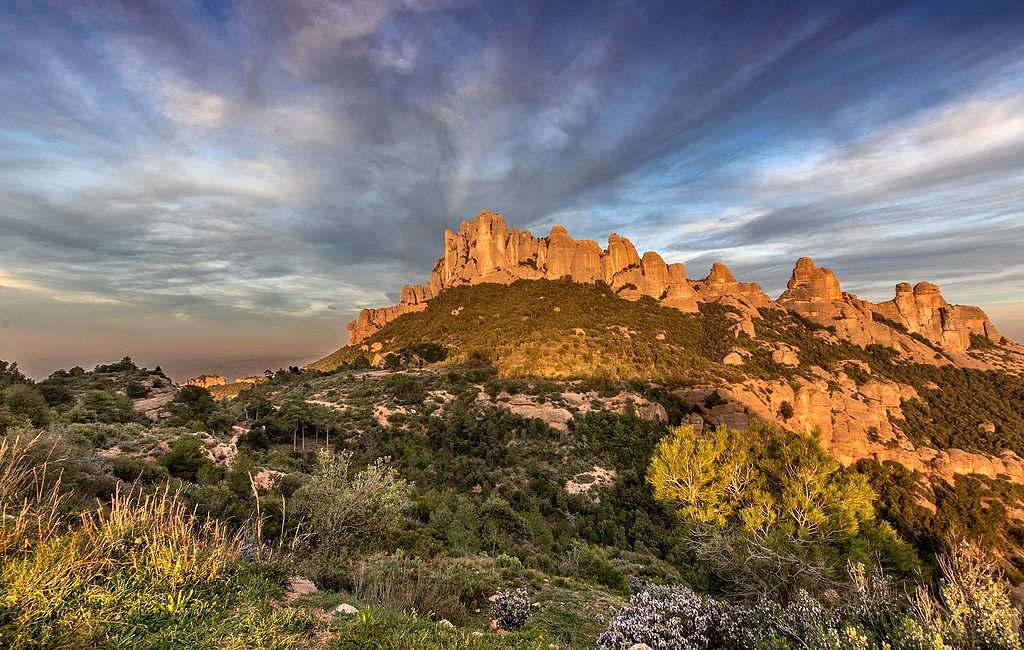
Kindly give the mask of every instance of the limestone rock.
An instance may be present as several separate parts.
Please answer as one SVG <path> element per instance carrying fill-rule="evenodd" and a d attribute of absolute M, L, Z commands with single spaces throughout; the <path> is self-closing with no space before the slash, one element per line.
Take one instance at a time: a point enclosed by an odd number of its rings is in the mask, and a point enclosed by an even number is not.
<path fill-rule="evenodd" d="M 349 616 L 354 615 L 358 613 L 358 609 L 354 606 L 348 603 L 341 603 L 334 610 L 337 614 Z"/>
<path fill-rule="evenodd" d="M 204 388 L 221 385 L 226 385 L 227 381 L 226 377 L 206 374 L 203 374 L 198 376 L 187 379 L 183 385 L 186 386 L 196 386 Z"/>
<path fill-rule="evenodd" d="M 732 351 L 723 358 L 722 363 L 726 365 L 741 366 L 745 364 L 743 357 L 736 351 Z"/>
<path fill-rule="evenodd" d="M 357 345 L 401 315 L 425 309 L 428 302 L 447 288 L 484 283 L 509 283 L 520 280 L 569 278 L 580 283 L 606 282 L 620 297 L 633 300 L 648 296 L 660 301 L 666 306 L 689 312 L 697 311 L 698 297 L 686 277 L 683 264 L 667 264 L 657 253 L 647 252 L 642 259 L 629 240 L 616 234 L 610 235 L 606 251 L 593 240 L 574 240 L 563 226 L 555 225 L 546 238 L 536 238 L 527 230 L 510 229 L 501 215 L 484 211 L 469 222 L 463 221 L 457 232 L 445 231 L 443 255 L 436 263 L 427 284 L 403 286 L 400 304 L 390 307 L 363 310 L 348 326 L 349 345 Z"/>
<path fill-rule="evenodd" d="M 970 337 L 973 333 L 998 343 L 1002 338 L 983 310 L 977 307 L 949 304 L 942 296 L 938 286 L 925 281 L 913 286 L 906 282 L 897 284 L 894 300 L 874 305 L 875 311 L 886 318 L 904 326 L 909 332 L 919 334 L 946 350 L 957 352 L 967 351 L 971 344 Z"/>
<path fill-rule="evenodd" d="M 772 361 L 783 365 L 792 366 L 798 366 L 800 362 L 796 352 L 790 348 L 780 348 L 772 352 Z"/>
<path fill-rule="evenodd" d="M 864 347 L 874 343 L 895 349 L 908 359 L 916 362 L 937 365 L 948 364 L 948 360 L 941 356 L 936 359 L 936 352 L 927 345 L 884 323 L 876 321 L 874 314 L 879 311 L 875 305 L 856 296 L 842 291 L 838 280 L 830 269 L 818 268 L 810 258 L 801 258 L 797 263 L 786 290 L 779 298 L 778 304 L 822 325 L 834 329 L 836 337 Z"/>
<path fill-rule="evenodd" d="M 817 267 L 810 257 L 802 257 L 797 262 L 786 290 L 779 298 L 780 302 L 793 301 L 816 302 L 826 302 L 843 300 L 843 295 L 839 282 L 831 269 Z"/>
<path fill-rule="evenodd" d="M 699 300 L 706 302 L 718 302 L 736 309 L 751 319 L 762 317 L 757 308 L 770 306 L 774 303 L 762 290 L 758 283 L 741 283 L 737 281 L 732 273 L 723 263 L 715 261 L 707 278 L 692 283 Z"/>
<path fill-rule="evenodd" d="M 754 337 L 753 321 L 761 317 L 760 307 L 791 309 L 829 329 L 829 335 L 862 346 L 878 344 L 896 349 L 908 360 L 939 365 L 952 362 L 971 367 L 987 367 L 984 362 L 966 354 L 972 333 L 1000 343 L 1002 338 L 981 308 L 948 304 L 933 283 L 898 284 L 894 300 L 876 305 L 843 291 L 835 274 L 806 257 L 798 259 L 785 292 L 775 301 L 765 295 L 758 283 L 741 283 L 723 263 L 716 261 L 705 279 L 690 282 L 682 263 L 667 264 L 658 253 L 649 251 L 640 256 L 630 240 L 615 233 L 609 236 L 606 250 L 592 240 L 574 240 L 562 225 L 553 226 L 547 237 L 535 237 L 529 230 L 509 229 L 502 215 L 484 210 L 471 221 L 463 221 L 456 232 L 444 231 L 444 249 L 426 283 L 403 286 L 399 305 L 364 310 L 348 325 L 349 345 L 357 345 L 400 316 L 425 309 L 431 300 L 450 287 L 487 283 L 510 283 L 520 280 L 568 278 L 581 283 L 605 282 L 622 299 L 654 298 L 664 306 L 695 313 L 702 302 L 716 302 L 739 312 L 745 321 L 733 327 L 733 335 L 744 333 Z M 878 314 L 942 347 L 942 355 L 927 344 L 875 318 Z"/>

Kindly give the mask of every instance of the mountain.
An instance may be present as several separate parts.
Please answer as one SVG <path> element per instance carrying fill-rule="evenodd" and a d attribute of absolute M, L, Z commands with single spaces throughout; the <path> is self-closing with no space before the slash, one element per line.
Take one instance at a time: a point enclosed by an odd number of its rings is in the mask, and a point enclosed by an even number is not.
<path fill-rule="evenodd" d="M 0 505 L 41 527 L 10 525 L 16 544 L 0 543 L 0 590 L 13 595 L 0 625 L 0 647 L 37 647 L 39 634 L 56 634 L 48 647 L 191 644 L 197 647 L 581 648 L 688 647 L 696 629 L 708 631 L 706 648 L 815 647 L 1021 647 L 967 642 L 956 621 L 981 620 L 1001 639 L 1017 639 L 1023 594 L 995 578 L 1024 582 L 1024 405 L 1021 347 L 1001 336 L 980 308 L 948 305 L 934 285 L 899 285 L 894 300 L 876 305 L 844 292 L 833 272 L 799 259 L 786 291 L 774 300 L 718 263 L 702 281 L 613 235 L 607 251 L 556 228 L 547 239 L 508 229 L 498 215 L 485 214 L 446 237 L 446 251 L 428 283 L 405 288 L 401 305 L 364 312 L 351 328 L 355 342 L 304 369 L 295 366 L 230 384 L 209 375 L 180 386 L 126 358 L 117 363 L 54 373 L 37 384 L 0 360 L 0 464 L 19 468 L 0 487 Z M 72 597 L 63 587 L 69 574 L 82 577 Z"/>
<path fill-rule="evenodd" d="M 843 291 L 832 270 L 818 267 L 809 257 L 799 259 L 786 291 L 774 301 L 755 283 L 740 283 L 723 263 L 715 262 L 707 278 L 689 281 L 682 263 L 666 264 L 659 254 L 650 250 L 641 256 L 629 239 L 612 233 L 604 250 L 593 240 L 574 240 L 563 226 L 554 226 L 547 237 L 534 237 L 528 230 L 508 229 L 503 216 L 483 211 L 470 222 L 463 221 L 457 233 L 444 231 L 444 251 L 425 284 L 403 286 L 399 305 L 364 310 L 348 325 L 349 345 L 357 345 L 400 316 L 424 310 L 430 301 L 452 287 L 489 283 L 509 284 L 518 280 L 566 279 L 585 284 L 603 283 L 626 301 L 649 297 L 663 305 L 689 314 L 697 311 L 700 304 L 717 302 L 734 308 L 742 316 L 738 328 L 751 333 L 749 322 L 759 316 L 759 308 L 770 307 L 792 310 L 824 325 L 837 327 L 836 335 L 859 345 L 880 344 L 895 348 L 909 358 L 929 362 L 936 352 L 928 348 L 942 346 L 942 363 L 951 362 L 976 368 L 979 361 L 964 353 L 973 347 L 987 347 L 981 340 L 1008 345 L 1016 354 L 1013 358 L 1017 370 L 1023 367 L 1020 347 L 1002 337 L 981 308 L 948 304 L 934 284 L 922 282 L 912 288 L 908 283 L 898 283 L 893 301 L 875 304 Z"/>
<path fill-rule="evenodd" d="M 689 407 L 704 406 L 700 417 L 691 418 L 696 427 L 724 424 L 743 428 L 754 418 L 800 433 L 820 432 L 824 446 L 846 466 L 862 460 L 897 463 L 912 471 L 946 480 L 967 475 L 1024 482 L 1024 379 L 1024 347 L 1002 336 L 981 308 L 947 303 L 934 283 L 898 284 L 893 300 L 876 304 L 844 291 L 834 273 L 805 257 L 797 261 L 786 290 L 774 300 L 755 283 L 738 282 L 726 266 L 716 261 L 706 279 L 688 280 L 683 264 L 666 264 L 656 252 L 639 255 L 629 239 L 612 234 L 605 250 L 592 241 L 575 241 L 558 225 L 544 239 L 506 225 L 503 217 L 486 211 L 445 236 L 445 248 L 427 283 L 404 287 L 399 305 L 362 311 L 349 326 L 350 344 L 308 367 L 320 371 L 363 365 L 392 368 L 445 359 L 448 364 L 484 358 L 503 376 L 560 379 L 599 377 L 614 381 L 642 381 L 663 386 Z"/>

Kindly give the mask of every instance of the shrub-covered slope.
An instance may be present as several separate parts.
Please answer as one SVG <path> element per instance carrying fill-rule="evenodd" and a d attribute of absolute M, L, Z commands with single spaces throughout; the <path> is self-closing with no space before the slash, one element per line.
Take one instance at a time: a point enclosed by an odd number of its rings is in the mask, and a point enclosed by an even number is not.
<path fill-rule="evenodd" d="M 605 285 L 542 280 L 454 287 L 434 298 L 426 310 L 401 316 L 357 346 L 347 346 L 308 367 L 325 372 L 341 367 L 395 367 L 426 362 L 458 363 L 471 359 L 486 360 L 504 377 L 588 378 L 652 381 L 668 385 L 714 384 L 726 386 L 752 382 L 756 391 L 771 392 L 771 382 L 789 383 L 807 402 L 819 398 L 838 406 L 853 398 L 872 406 L 860 387 L 879 381 L 904 394 L 901 417 L 883 414 L 913 445 L 941 449 L 957 448 L 997 456 L 1008 449 L 1024 457 L 1024 378 L 1011 374 L 948 365 L 938 366 L 901 360 L 896 350 L 876 344 L 862 347 L 836 337 L 830 328 L 778 309 L 760 308 L 761 318 L 753 319 L 754 338 L 734 328 L 739 317 L 730 307 L 715 303 L 701 304 L 699 313 L 689 314 L 661 306 L 652 299 L 623 300 Z M 776 423 L 792 429 L 800 419 L 778 418 Z M 722 363 L 731 352 L 739 356 L 742 366 Z M 812 429 L 817 413 L 804 419 Z M 809 385 L 824 381 L 824 388 Z"/>

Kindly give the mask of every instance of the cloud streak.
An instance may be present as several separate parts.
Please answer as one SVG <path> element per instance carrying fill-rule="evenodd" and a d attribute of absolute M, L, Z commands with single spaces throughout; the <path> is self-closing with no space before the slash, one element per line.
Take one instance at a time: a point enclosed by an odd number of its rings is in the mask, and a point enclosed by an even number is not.
<path fill-rule="evenodd" d="M 771 289 L 782 288 L 794 257 L 809 253 L 836 268 L 845 286 L 881 299 L 906 275 L 942 282 L 953 300 L 994 305 L 1007 332 L 1024 337 L 1023 272 L 1013 244 L 1022 240 L 1024 169 L 1024 8 L 1019 3 L 895 2 L 755 3 L 511 3 L 432 1 L 241 0 L 222 3 L 152 1 L 67 3 L 15 1 L 0 29 L 0 285 L 0 319 L 11 324 L 0 335 L 0 357 L 30 360 L 53 348 L 32 335 L 43 319 L 61 315 L 68 356 L 80 345 L 115 355 L 126 328 L 140 327 L 139 350 L 154 357 L 220 350 L 242 356 L 254 344 L 275 358 L 327 351 L 341 342 L 342 326 L 360 307 L 388 302 L 402 283 L 424 279 L 441 248 L 440 231 L 486 207 L 541 232 L 562 221 L 575 236 L 602 239 L 614 230 L 687 265 L 695 277 L 716 257 Z M 67 302 L 67 296 L 93 297 L 93 303 Z M 167 337 L 166 321 L 183 335 Z"/>

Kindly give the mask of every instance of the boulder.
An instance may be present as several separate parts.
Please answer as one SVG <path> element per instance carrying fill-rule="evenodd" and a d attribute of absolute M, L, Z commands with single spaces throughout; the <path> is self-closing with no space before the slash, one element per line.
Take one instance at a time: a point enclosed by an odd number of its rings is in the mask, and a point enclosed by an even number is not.
<path fill-rule="evenodd" d="M 740 366 L 745 364 L 743 357 L 737 351 L 732 351 L 723 358 L 722 363 L 726 365 Z"/>

